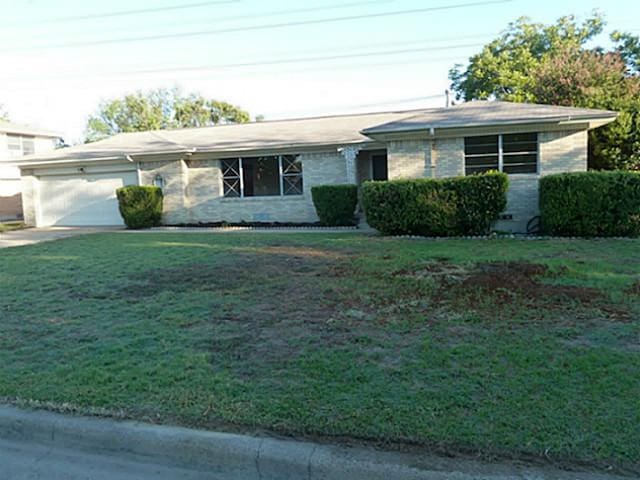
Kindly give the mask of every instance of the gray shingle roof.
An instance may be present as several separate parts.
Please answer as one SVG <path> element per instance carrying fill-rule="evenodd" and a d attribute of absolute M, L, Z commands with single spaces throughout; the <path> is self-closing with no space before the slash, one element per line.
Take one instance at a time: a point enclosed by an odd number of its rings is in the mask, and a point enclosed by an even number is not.
<path fill-rule="evenodd" d="M 45 137 L 50 138 L 61 138 L 61 135 L 59 133 L 44 129 L 27 125 L 24 125 L 0 120 L 0 132 L 4 133 L 24 135 Z"/>
<path fill-rule="evenodd" d="M 57 150 L 48 154 L 27 156 L 21 163 L 52 161 L 103 159 L 129 155 L 185 151 L 204 152 L 246 151 L 283 148 L 297 148 L 334 145 L 338 146 L 370 142 L 371 138 L 367 136 L 381 133 L 439 128 L 524 122 L 550 122 L 568 119 L 586 119 L 615 118 L 615 112 L 574 108 L 500 102 L 470 102 L 449 108 L 429 109 L 282 120 L 189 129 L 128 133 L 120 134 L 98 142 Z"/>
<path fill-rule="evenodd" d="M 616 118 L 617 113 L 610 111 L 535 104 L 515 103 L 496 101 L 473 101 L 451 107 L 427 110 L 410 115 L 403 118 L 365 129 L 363 133 L 368 134 L 435 129 L 469 127 L 478 126 L 538 122 L 543 123 L 567 120 Z"/>

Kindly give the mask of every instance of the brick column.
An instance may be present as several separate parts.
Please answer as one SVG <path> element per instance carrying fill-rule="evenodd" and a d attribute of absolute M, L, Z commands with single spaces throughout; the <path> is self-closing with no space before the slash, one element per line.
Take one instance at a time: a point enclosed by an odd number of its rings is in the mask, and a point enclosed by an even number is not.
<path fill-rule="evenodd" d="M 342 155 L 345 159 L 346 163 L 346 175 L 347 183 L 353 184 L 357 184 L 357 167 L 356 160 L 361 147 L 355 146 L 351 146 L 345 147 L 339 150 Z"/>

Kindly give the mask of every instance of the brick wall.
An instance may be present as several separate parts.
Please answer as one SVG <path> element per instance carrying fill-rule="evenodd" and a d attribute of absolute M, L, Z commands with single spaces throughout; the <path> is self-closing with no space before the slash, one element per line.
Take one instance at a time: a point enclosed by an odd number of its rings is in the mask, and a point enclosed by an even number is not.
<path fill-rule="evenodd" d="M 188 166 L 182 162 L 160 162 L 141 164 L 141 184 L 151 184 L 158 173 L 165 178 L 165 207 L 164 222 L 168 224 L 188 223 L 257 221 L 270 222 L 314 222 L 318 220 L 311 198 L 311 187 L 315 185 L 346 182 L 346 163 L 344 157 L 336 152 L 304 154 L 300 157 L 303 169 L 303 195 L 287 196 L 232 198 L 224 198 L 221 170 L 219 160 L 191 160 Z"/>
<path fill-rule="evenodd" d="M 451 139 L 437 139 L 432 143 L 428 141 L 394 141 L 389 143 L 389 179 L 430 177 L 441 178 L 464 175 L 464 138 L 453 138 Z M 539 149 L 540 175 L 577 171 L 585 171 L 587 167 L 587 153 L 588 135 L 586 131 L 559 131 L 539 133 Z M 526 232 L 527 222 L 539 214 L 538 197 L 538 175 L 509 175 L 508 206 L 504 213 L 512 216 L 512 220 L 501 220 L 496 225 L 496 229 L 515 232 Z"/>
<path fill-rule="evenodd" d="M 539 134 L 540 154 L 540 174 L 544 175 L 567 172 L 583 171 L 587 171 L 588 131 L 561 131 L 559 132 L 545 132 Z"/>
<path fill-rule="evenodd" d="M 142 185 L 153 185 L 157 175 L 161 176 L 165 183 L 163 190 L 164 195 L 163 210 L 163 222 L 169 224 L 186 223 L 188 217 L 186 216 L 188 199 L 186 195 L 187 172 L 185 162 L 181 160 L 174 161 L 154 162 L 140 162 L 139 167 L 140 181 Z"/>
<path fill-rule="evenodd" d="M 388 163 L 388 176 L 390 180 L 404 178 L 420 178 L 430 176 L 431 165 L 430 158 L 430 142 L 426 141 L 412 141 L 393 141 L 389 142 L 387 147 Z"/>
<path fill-rule="evenodd" d="M 434 141 L 427 140 L 423 141 L 393 141 L 388 144 L 388 153 L 389 179 L 412 178 L 422 178 L 426 177 L 441 178 L 462 175 L 464 174 L 464 141 L 461 137 L 451 139 L 438 139 Z"/>

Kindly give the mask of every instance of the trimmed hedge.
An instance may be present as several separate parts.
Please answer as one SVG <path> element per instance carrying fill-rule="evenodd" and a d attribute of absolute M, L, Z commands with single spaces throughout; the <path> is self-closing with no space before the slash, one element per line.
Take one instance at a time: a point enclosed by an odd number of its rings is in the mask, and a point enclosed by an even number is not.
<path fill-rule="evenodd" d="M 559 236 L 607 237 L 612 236 L 640 236 L 640 174 L 633 172 L 612 171 L 608 172 L 591 172 L 568 173 L 545 176 L 540 181 L 540 206 L 542 230 L 545 234 Z"/>
<path fill-rule="evenodd" d="M 357 185 L 346 184 L 344 185 L 327 185 L 315 186 L 311 188 L 312 198 L 317 214 L 322 224 L 328 226 L 351 226 L 356 224 L 355 211 L 358 199 Z"/>
<path fill-rule="evenodd" d="M 366 182 L 363 188 L 363 202 L 368 224 L 386 235 L 456 236 L 465 235 L 481 235 L 489 233 L 492 225 L 507 205 L 508 178 L 504 173 L 491 172 L 486 174 L 444 179 L 421 179 L 380 182 Z"/>
<path fill-rule="evenodd" d="M 161 221 L 163 206 L 163 194 L 160 188 L 153 186 L 127 186 L 116 190 L 118 200 L 120 213 L 126 225 L 130 229 L 140 229 L 149 228 L 160 225 Z"/>

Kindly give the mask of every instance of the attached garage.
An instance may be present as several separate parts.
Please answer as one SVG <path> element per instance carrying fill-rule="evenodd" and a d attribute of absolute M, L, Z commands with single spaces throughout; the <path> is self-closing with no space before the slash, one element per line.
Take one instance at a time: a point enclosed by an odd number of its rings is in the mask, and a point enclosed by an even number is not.
<path fill-rule="evenodd" d="M 136 171 L 121 171 L 104 173 L 81 173 L 62 175 L 48 175 L 38 176 L 37 187 L 39 200 L 36 214 L 38 226 L 120 226 L 124 225 L 118 209 L 118 205 L 115 192 L 118 188 L 128 185 L 134 185 L 138 184 Z"/>

